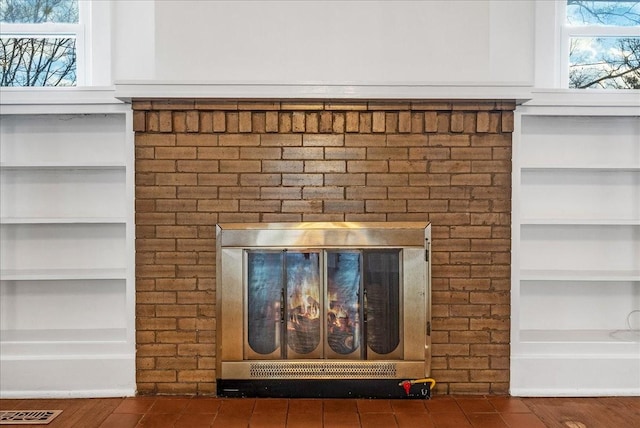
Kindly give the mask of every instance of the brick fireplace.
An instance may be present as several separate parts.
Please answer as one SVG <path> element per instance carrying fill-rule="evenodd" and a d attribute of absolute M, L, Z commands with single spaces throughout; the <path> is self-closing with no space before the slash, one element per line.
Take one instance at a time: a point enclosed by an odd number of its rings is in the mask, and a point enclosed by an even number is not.
<path fill-rule="evenodd" d="M 438 381 L 435 394 L 508 393 L 509 380 L 511 149 L 514 103 L 509 101 L 323 101 L 173 100 L 133 100 L 136 155 L 136 287 L 137 383 L 139 394 L 214 394 L 216 390 L 216 283 L 216 223 L 429 221 L 432 225 L 432 376 Z"/>

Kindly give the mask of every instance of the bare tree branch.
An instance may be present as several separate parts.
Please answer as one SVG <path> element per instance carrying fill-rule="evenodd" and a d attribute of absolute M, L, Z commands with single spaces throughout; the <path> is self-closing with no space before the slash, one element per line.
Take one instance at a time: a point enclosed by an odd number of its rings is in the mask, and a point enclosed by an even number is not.
<path fill-rule="evenodd" d="M 634 12 L 635 8 L 640 2 L 623 1 L 611 2 L 616 4 L 614 5 L 603 6 L 602 2 L 579 0 L 567 0 L 567 6 L 576 6 L 580 11 L 584 22 L 589 22 L 588 17 L 593 17 L 598 23 L 607 25 L 611 24 L 612 18 L 617 18 L 640 24 L 640 14 Z M 627 3 L 627 7 L 623 6 Z"/>

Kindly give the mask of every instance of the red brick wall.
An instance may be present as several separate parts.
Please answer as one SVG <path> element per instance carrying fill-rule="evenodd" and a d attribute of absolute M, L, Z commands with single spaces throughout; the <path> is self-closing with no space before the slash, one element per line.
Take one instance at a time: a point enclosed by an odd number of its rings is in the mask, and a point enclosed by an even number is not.
<path fill-rule="evenodd" d="M 514 103 L 508 102 L 313 102 L 267 101 L 137 100 L 133 102 L 136 152 L 136 235 L 137 381 L 140 394 L 215 394 L 215 223 L 226 222 L 371 221 L 432 221 L 433 238 L 433 376 L 438 382 L 436 393 L 507 393 L 509 380 L 511 145 Z"/>

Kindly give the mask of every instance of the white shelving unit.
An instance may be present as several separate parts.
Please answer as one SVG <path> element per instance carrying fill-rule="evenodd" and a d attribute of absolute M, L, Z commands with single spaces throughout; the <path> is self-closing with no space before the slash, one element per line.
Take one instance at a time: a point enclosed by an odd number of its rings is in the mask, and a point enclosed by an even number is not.
<path fill-rule="evenodd" d="M 632 311 L 640 310 L 640 102 L 624 108 L 580 104 L 577 97 L 568 94 L 544 105 L 527 105 L 519 107 L 515 116 L 513 167 L 513 226 L 511 394 L 521 396 L 541 396 L 640 395 L 640 314 Z"/>
<path fill-rule="evenodd" d="M 125 396 L 135 394 L 135 321 L 133 173 L 133 138 L 130 107 L 112 100 L 101 103 L 82 101 L 77 104 L 53 103 L 43 112 L 43 105 L 3 105 L 0 126 L 0 391 L 3 398 L 14 397 Z"/>

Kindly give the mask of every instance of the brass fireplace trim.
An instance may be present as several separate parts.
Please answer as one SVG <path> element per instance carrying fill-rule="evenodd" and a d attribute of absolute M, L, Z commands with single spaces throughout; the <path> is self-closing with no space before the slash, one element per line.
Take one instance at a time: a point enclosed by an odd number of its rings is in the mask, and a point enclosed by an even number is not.
<path fill-rule="evenodd" d="M 344 248 L 369 246 L 380 247 L 425 247 L 425 236 L 416 233 L 416 229 L 423 230 L 430 225 L 425 222 L 302 222 L 300 223 L 231 223 L 219 224 L 217 231 L 218 247 L 241 247 L 245 248 L 262 247 L 278 247 L 289 248 L 293 247 L 336 248 Z"/>

